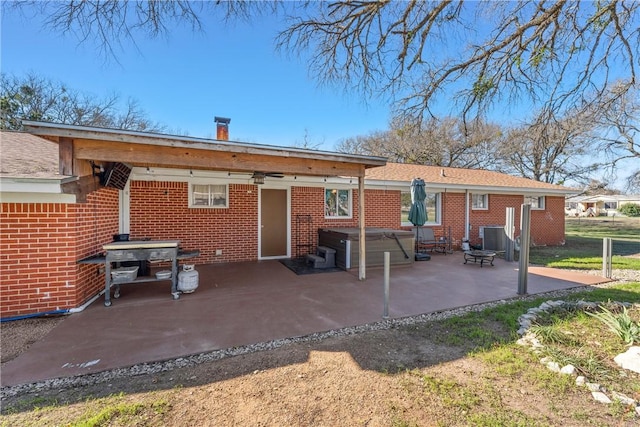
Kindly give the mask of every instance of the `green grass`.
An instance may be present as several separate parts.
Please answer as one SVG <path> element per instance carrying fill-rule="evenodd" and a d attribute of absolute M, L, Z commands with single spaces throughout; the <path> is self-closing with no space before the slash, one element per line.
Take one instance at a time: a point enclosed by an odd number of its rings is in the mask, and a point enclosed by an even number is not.
<path fill-rule="evenodd" d="M 530 251 L 530 264 L 559 268 L 574 269 L 602 269 L 602 262 L 603 238 L 608 237 L 613 239 L 612 248 L 613 252 L 612 263 L 612 269 L 640 270 L 640 219 L 636 218 L 603 219 L 597 218 L 567 218 L 565 222 L 566 236 L 566 242 L 564 246 L 546 246 L 532 247 Z"/>
<path fill-rule="evenodd" d="M 419 377 L 421 389 L 412 391 L 431 405 L 442 407 L 443 417 L 437 425 L 445 425 L 454 419 L 462 425 L 487 426 L 513 426 L 544 425 L 545 421 L 506 407 L 500 401 L 504 394 L 495 387 L 505 383 L 527 384 L 539 392 L 551 396 L 559 402 L 567 395 L 589 394 L 575 385 L 575 377 L 552 372 L 539 362 L 545 355 L 562 365 L 573 364 L 579 373 L 611 390 L 633 397 L 640 388 L 640 378 L 623 374 L 613 361 L 613 357 L 626 349 L 625 342 L 605 327 L 602 322 L 580 310 L 553 310 L 541 326 L 533 328 L 545 346 L 541 355 L 515 343 L 516 339 L 513 333 L 510 339 L 506 339 L 505 331 L 515 331 L 518 326 L 517 318 L 531 307 L 536 307 L 549 298 L 541 298 L 529 301 L 518 301 L 453 318 L 435 322 L 428 327 L 442 337 L 434 341 L 450 345 L 461 345 L 465 343 L 474 349 L 467 354 L 482 361 L 489 368 L 482 382 L 472 384 L 463 384 L 451 378 L 429 375 L 418 369 L 411 371 L 410 375 Z M 562 299 L 568 300 L 640 302 L 640 283 L 630 283 L 573 294 Z M 624 404 L 616 403 L 606 407 L 609 415 L 619 420 L 633 420 L 633 414 Z M 585 419 L 586 414 L 578 408 L 572 409 L 557 407 L 558 411 L 566 412 L 566 416 L 575 420 Z M 640 312 L 637 308 L 628 312 L 637 322 Z"/>
<path fill-rule="evenodd" d="M 91 427 L 137 425 L 162 425 L 162 419 L 164 414 L 171 410 L 171 406 L 166 398 L 155 398 L 153 393 L 140 399 L 120 393 L 108 397 L 97 399 L 89 398 L 84 401 L 83 405 L 72 410 L 65 410 L 63 405 L 54 404 L 49 406 L 37 407 L 31 410 L 31 415 L 21 420 L 19 425 L 29 426 L 52 425 L 61 425 L 77 427 Z M 0 422 L 1 427 L 16 425 L 9 422 Z M 64 423 L 60 422 L 60 418 L 64 418 Z"/>

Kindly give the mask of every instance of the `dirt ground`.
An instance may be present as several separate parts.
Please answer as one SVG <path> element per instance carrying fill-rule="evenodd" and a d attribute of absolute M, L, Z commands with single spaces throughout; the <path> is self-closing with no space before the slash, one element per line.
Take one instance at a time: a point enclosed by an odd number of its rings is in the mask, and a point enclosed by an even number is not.
<path fill-rule="evenodd" d="M 529 378 L 498 374 L 480 358 L 467 356 L 472 349 L 469 345 L 444 345 L 438 337 L 450 332 L 437 322 L 333 338 L 318 342 L 291 345 L 277 349 L 244 355 L 152 375 L 143 375 L 117 379 L 104 383 L 20 395 L 4 400 L 0 425 L 68 425 L 99 405 L 119 405 L 87 399 L 119 395 L 118 402 L 139 405 L 133 416 L 122 416 L 102 425 L 233 426 L 393 426 L 518 425 L 583 426 L 636 425 L 619 417 L 612 417 L 606 405 L 596 403 L 587 391 L 574 386 L 559 391 L 544 389 Z M 32 319 L 2 324 L 2 362 L 10 361 L 61 319 Z M 509 337 L 511 332 L 493 324 L 495 336 Z M 57 410 L 21 412 L 55 403 Z"/>

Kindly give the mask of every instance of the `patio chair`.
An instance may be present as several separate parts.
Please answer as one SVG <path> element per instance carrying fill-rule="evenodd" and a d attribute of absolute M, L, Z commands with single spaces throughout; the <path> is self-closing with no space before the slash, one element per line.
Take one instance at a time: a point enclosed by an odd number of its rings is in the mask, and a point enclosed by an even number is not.
<path fill-rule="evenodd" d="M 422 227 L 418 227 L 417 235 L 416 248 L 416 252 L 423 252 L 429 250 L 432 252 L 437 252 L 441 253 L 446 254 L 447 246 L 447 242 L 445 237 L 436 238 L 434 234 L 433 229 L 429 228 Z"/>

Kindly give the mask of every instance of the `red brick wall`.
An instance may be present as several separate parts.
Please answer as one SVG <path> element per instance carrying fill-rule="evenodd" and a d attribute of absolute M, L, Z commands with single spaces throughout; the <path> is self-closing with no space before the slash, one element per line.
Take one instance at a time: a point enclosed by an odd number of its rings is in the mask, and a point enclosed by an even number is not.
<path fill-rule="evenodd" d="M 158 182 L 132 181 L 130 187 L 130 238 L 173 239 L 180 240 L 182 249 L 200 249 L 201 256 L 190 261 L 197 264 L 255 260 L 258 252 L 258 185 L 234 184 L 229 185 L 229 207 L 224 209 L 194 209 L 188 207 L 188 182 Z M 317 243 L 317 229 L 327 227 L 357 227 L 359 218 L 357 213 L 358 197 L 357 190 L 352 190 L 354 218 L 346 219 L 324 219 L 324 187 L 291 187 L 291 200 L 292 256 L 301 256 Z M 399 210 L 400 193 L 396 191 L 366 190 L 367 226 L 398 228 L 400 224 Z M 299 215 L 311 215 L 312 220 L 310 226 L 298 220 Z M 222 250 L 222 255 L 215 255 L 217 250 Z"/>
<path fill-rule="evenodd" d="M 561 245 L 565 243 L 564 208 L 564 198 L 547 196 L 545 202 L 545 210 L 531 210 L 531 240 L 533 245 Z M 488 210 L 476 210 L 470 209 L 469 220 L 471 227 L 469 234 L 470 243 L 479 245 L 483 242 L 479 235 L 480 226 L 497 225 L 504 225 L 506 221 L 506 207 L 515 207 L 515 236 L 519 235 L 521 205 L 524 200 L 523 196 L 515 195 L 489 194 Z M 441 226 L 428 226 L 433 229 L 436 237 L 447 236 L 450 228 L 454 248 L 459 248 L 461 241 L 465 234 L 465 193 L 450 193 L 441 193 L 442 201 L 442 211 Z M 471 194 L 469 194 L 469 206 L 471 206 Z"/>
<path fill-rule="evenodd" d="M 131 238 L 179 239 L 183 249 L 199 249 L 202 255 L 194 263 L 210 263 L 255 260 L 258 252 L 258 186 L 242 184 L 229 185 L 229 209 L 189 209 L 188 204 L 188 183 L 135 181 L 131 183 Z M 358 189 L 352 189 L 353 217 L 348 219 L 327 219 L 324 214 L 324 187 L 291 187 L 291 204 L 292 256 L 302 256 L 317 245 L 317 229 L 331 227 L 357 227 L 359 219 L 357 211 L 358 203 Z M 532 235 L 534 244 L 564 244 L 564 203 L 562 198 L 547 197 L 545 211 L 532 211 Z M 400 191 L 378 190 L 365 190 L 365 211 L 367 227 L 401 228 L 399 207 L 400 203 Z M 470 240 L 472 244 L 482 244 L 479 235 L 479 226 L 504 225 L 506 207 L 514 207 L 516 216 L 515 222 L 518 229 L 522 196 L 491 194 L 489 198 L 489 210 L 470 210 Z M 465 193 L 442 193 L 442 225 L 432 227 L 436 236 L 448 236 L 450 228 L 455 248 L 459 246 L 465 230 Z M 311 217 L 310 225 L 304 222 L 307 215 Z M 216 249 L 222 250 L 222 255 L 215 256 Z"/>
<path fill-rule="evenodd" d="M 401 198 L 401 191 L 375 190 L 365 190 L 365 220 L 367 227 L 377 227 L 397 229 L 401 228 L 401 216 L 400 212 Z"/>
<path fill-rule="evenodd" d="M 565 245 L 565 224 L 564 205 L 565 201 L 564 197 L 557 197 L 545 196 L 545 210 L 531 210 L 531 241 L 532 245 Z M 518 217 L 515 228 L 519 228 L 519 214 L 520 208 L 515 210 Z"/>
<path fill-rule="evenodd" d="M 75 218 L 68 205 L 48 203 L 2 203 L 0 214 L 0 272 L 1 288 L 0 303 L 2 317 L 52 311 L 69 307 L 75 300 L 74 284 L 75 280 L 73 265 L 76 261 L 74 257 L 74 238 Z"/>
<path fill-rule="evenodd" d="M 515 236 L 519 235 L 520 209 L 524 199 L 522 195 L 513 195 L 489 194 L 488 210 L 478 210 L 470 209 L 470 223 L 472 228 L 469 232 L 469 236 L 471 244 L 481 244 L 482 240 L 479 236 L 479 231 L 481 226 L 501 225 L 502 227 L 506 222 L 506 208 L 511 207 L 515 208 L 515 223 L 516 229 Z M 471 194 L 469 194 L 469 206 L 471 206 Z"/>
<path fill-rule="evenodd" d="M 173 239 L 180 240 L 182 250 L 199 249 L 201 255 L 189 261 L 198 264 L 251 260 L 256 259 L 258 239 L 258 186 L 250 184 L 229 184 L 229 207 L 224 209 L 208 208 L 188 208 L 188 182 L 156 182 L 132 181 L 130 187 L 130 238 Z M 216 256 L 216 250 L 222 250 L 222 255 Z"/>
<path fill-rule="evenodd" d="M 119 192 L 115 189 L 103 188 L 88 195 L 86 203 L 71 205 L 71 209 L 75 212 L 77 220 L 75 229 L 77 245 L 75 249 L 75 259 L 79 260 L 95 254 L 103 252 L 102 246 L 106 243 L 113 241 L 113 235 L 118 233 L 119 227 Z M 76 264 L 77 283 L 75 307 L 82 304 L 102 290 L 105 285 L 105 278 L 103 273 L 99 273 L 101 266 L 94 264 Z"/>
<path fill-rule="evenodd" d="M 104 283 L 104 276 L 97 276 L 96 266 L 77 265 L 77 260 L 97 252 L 100 245 L 111 240 L 118 227 L 118 191 L 104 189 L 90 195 L 86 204 L 38 203 L 2 203 L 0 210 L 0 314 L 2 318 L 61 310 L 77 307 L 96 294 Z"/>
<path fill-rule="evenodd" d="M 325 218 L 324 203 L 324 196 L 325 188 L 319 187 L 291 187 L 292 257 L 301 256 L 314 249 L 318 239 L 318 229 L 340 227 L 359 227 L 358 205 L 359 201 L 357 188 L 352 190 L 352 207 L 353 217 L 348 219 L 337 219 Z M 367 227 L 400 228 L 400 191 L 374 190 L 365 190 L 365 219 Z M 311 224 L 309 227 L 304 221 L 304 217 L 311 215 Z M 296 238 L 297 230 L 300 230 L 300 237 Z"/>

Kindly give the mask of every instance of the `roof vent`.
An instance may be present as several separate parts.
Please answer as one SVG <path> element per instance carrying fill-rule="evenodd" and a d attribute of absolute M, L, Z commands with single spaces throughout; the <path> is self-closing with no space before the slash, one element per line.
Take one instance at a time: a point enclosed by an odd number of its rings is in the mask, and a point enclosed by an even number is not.
<path fill-rule="evenodd" d="M 217 125 L 217 134 L 216 139 L 221 140 L 227 141 L 229 138 L 229 133 L 228 126 L 230 122 L 231 118 L 217 117 L 217 115 L 214 119 Z"/>
<path fill-rule="evenodd" d="M 445 170 L 443 169 L 441 169 L 440 173 L 441 177 L 445 177 L 446 176 L 445 174 Z"/>

